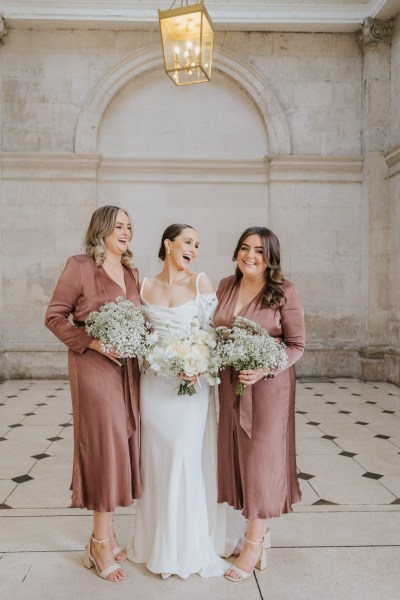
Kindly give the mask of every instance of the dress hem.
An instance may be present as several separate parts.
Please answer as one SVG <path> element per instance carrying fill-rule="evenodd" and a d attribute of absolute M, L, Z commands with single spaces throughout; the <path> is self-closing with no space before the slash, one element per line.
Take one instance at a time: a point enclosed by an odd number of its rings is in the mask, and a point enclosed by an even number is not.
<path fill-rule="evenodd" d="M 72 501 L 68 508 L 77 508 L 89 510 L 102 513 L 109 512 L 114 512 L 118 507 L 125 508 L 129 507 L 133 504 L 134 500 L 133 498 L 130 502 L 125 502 L 117 503 L 114 507 L 110 508 L 106 508 L 102 507 L 101 508 L 97 508 L 92 505 L 88 503 L 86 504 L 82 502 L 76 502 Z"/>
<path fill-rule="evenodd" d="M 261 519 L 278 518 L 283 515 L 293 512 L 292 504 L 293 505 L 301 502 L 301 495 L 298 499 L 294 500 L 289 503 L 285 503 L 285 507 L 282 511 L 271 512 L 267 514 L 266 513 L 246 514 L 244 508 L 237 503 L 231 501 L 227 499 L 223 499 L 219 498 L 217 503 L 221 503 L 225 502 L 236 510 L 241 511 L 242 515 L 248 520 Z"/>

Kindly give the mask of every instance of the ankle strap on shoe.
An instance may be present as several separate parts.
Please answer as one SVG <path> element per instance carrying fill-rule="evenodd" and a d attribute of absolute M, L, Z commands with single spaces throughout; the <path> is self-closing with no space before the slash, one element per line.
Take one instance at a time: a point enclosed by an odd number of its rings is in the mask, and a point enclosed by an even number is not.
<path fill-rule="evenodd" d="M 102 540 L 96 539 L 92 534 L 91 540 L 97 543 L 102 544 L 109 542 L 109 538 L 101 539 Z"/>
<path fill-rule="evenodd" d="M 244 537 L 244 541 L 250 544 L 255 546 L 259 546 L 259 547 L 263 545 L 263 541 L 259 542 L 257 542 L 250 540 L 246 537 Z"/>

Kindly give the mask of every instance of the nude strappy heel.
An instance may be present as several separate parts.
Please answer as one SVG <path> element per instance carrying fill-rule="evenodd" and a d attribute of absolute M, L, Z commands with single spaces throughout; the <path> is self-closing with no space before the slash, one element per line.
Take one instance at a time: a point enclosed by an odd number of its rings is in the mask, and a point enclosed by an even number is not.
<path fill-rule="evenodd" d="M 113 582 L 117 582 L 121 581 L 126 578 L 126 573 L 123 578 L 117 579 L 108 579 L 107 576 L 113 572 L 120 569 L 120 565 L 116 562 L 111 565 L 100 571 L 96 561 L 91 553 L 91 543 L 94 542 L 99 544 L 103 544 L 109 542 L 109 537 L 101 540 L 95 539 L 92 534 L 89 540 L 88 544 L 86 545 L 85 550 L 83 561 L 84 566 L 89 569 L 95 567 L 98 575 L 103 579 Z"/>
<path fill-rule="evenodd" d="M 272 547 L 271 535 L 271 531 L 268 527 L 267 529 L 264 538 L 264 547 L 268 549 Z M 239 556 L 241 551 L 242 551 L 243 545 L 243 538 L 240 538 L 240 539 L 232 553 L 232 556 L 237 557 Z"/>
<path fill-rule="evenodd" d="M 125 552 L 126 554 L 126 548 L 121 548 L 118 544 L 116 547 L 112 549 L 112 552 L 117 563 L 121 563 L 125 561 L 127 557 L 127 554 L 121 559 L 118 560 L 117 557 L 120 553 Z M 112 521 L 108 523 L 112 528 L 114 523 L 114 521 Z M 113 527 L 113 530 L 113 534 L 116 541 L 116 539 L 115 532 Z"/>
<path fill-rule="evenodd" d="M 266 568 L 267 564 L 267 548 L 271 548 L 271 539 L 270 530 L 268 530 L 264 536 L 263 540 L 260 542 L 255 542 L 245 537 L 243 539 L 243 543 L 248 543 L 254 546 L 258 546 L 261 550 L 260 558 L 256 564 L 255 568 L 262 570 Z M 244 570 L 233 564 L 228 570 L 225 574 L 225 578 L 233 582 L 242 581 L 247 579 L 253 574 L 254 570 L 253 568 L 250 572 Z M 238 576 L 238 578 L 235 578 L 227 574 L 231 570 L 235 572 Z"/>

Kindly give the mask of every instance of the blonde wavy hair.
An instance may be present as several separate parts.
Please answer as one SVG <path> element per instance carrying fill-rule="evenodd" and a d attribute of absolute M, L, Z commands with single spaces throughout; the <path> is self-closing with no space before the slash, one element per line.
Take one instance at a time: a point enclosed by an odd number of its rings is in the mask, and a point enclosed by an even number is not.
<path fill-rule="evenodd" d="M 85 253 L 94 259 L 97 266 L 101 266 L 105 259 L 105 251 L 104 238 L 113 233 L 115 228 L 117 215 L 119 211 L 123 211 L 128 217 L 131 223 L 130 215 L 124 208 L 108 205 L 98 208 L 92 215 L 84 240 Z M 133 266 L 133 255 L 129 247 L 121 258 L 121 263 L 128 266 Z M 132 231 L 131 236 L 130 241 L 132 238 Z"/>

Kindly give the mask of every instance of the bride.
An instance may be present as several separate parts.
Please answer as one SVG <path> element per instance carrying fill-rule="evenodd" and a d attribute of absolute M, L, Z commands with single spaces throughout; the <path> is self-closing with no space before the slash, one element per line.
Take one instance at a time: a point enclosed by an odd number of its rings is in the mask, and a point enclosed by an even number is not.
<path fill-rule="evenodd" d="M 179 381 L 156 375 L 149 368 L 141 375 L 140 394 L 141 426 L 141 471 L 143 494 L 137 505 L 133 541 L 128 550 L 128 557 L 132 562 L 145 563 L 149 570 L 165 578 L 175 574 L 185 579 L 195 572 L 205 576 L 223 575 L 228 564 L 218 556 L 215 550 L 216 521 L 215 430 L 215 406 L 206 379 L 198 381 L 182 374 L 181 378 L 195 384 L 196 394 L 191 396 L 177 396 Z M 158 256 L 164 263 L 163 270 L 155 277 L 143 279 L 140 298 L 148 310 L 148 317 L 160 337 L 173 333 L 182 334 L 195 316 L 199 317 L 203 327 L 207 327 L 215 310 L 217 300 L 208 277 L 204 273 L 196 274 L 189 268 L 197 255 L 199 244 L 197 231 L 186 224 L 172 224 L 164 231 Z"/>

